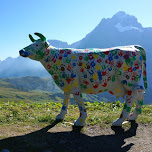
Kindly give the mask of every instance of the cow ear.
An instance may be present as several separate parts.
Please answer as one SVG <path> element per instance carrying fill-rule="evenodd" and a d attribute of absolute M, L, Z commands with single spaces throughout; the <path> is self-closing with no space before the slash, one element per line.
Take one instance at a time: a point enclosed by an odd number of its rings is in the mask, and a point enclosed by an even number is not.
<path fill-rule="evenodd" d="M 48 48 L 49 46 L 49 45 L 46 41 L 45 43 L 45 47 Z"/>

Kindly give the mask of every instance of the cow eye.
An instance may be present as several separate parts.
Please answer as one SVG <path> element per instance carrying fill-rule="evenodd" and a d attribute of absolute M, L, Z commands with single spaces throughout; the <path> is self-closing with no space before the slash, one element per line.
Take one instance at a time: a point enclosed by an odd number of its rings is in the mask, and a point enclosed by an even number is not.
<path fill-rule="evenodd" d="M 35 45 L 38 46 L 38 44 Z"/>

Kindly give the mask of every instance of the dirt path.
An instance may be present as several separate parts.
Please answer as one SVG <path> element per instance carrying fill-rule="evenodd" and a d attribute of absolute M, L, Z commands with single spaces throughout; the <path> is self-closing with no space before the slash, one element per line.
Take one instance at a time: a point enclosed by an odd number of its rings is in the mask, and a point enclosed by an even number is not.
<path fill-rule="evenodd" d="M 125 129 L 115 127 L 109 128 L 102 128 L 99 126 L 85 126 L 83 130 L 80 133 L 79 128 L 72 128 L 72 126 L 66 127 L 57 124 L 55 121 L 54 123 L 41 129 L 38 125 L 20 127 L 16 125 L 9 127 L 4 127 L 0 129 L 0 138 L 1 136 L 0 145 L 0 150 L 7 149 L 11 152 L 65 152 L 63 151 L 72 152 L 127 152 L 125 151 L 134 152 L 152 152 L 152 125 L 147 125 L 132 123 L 131 127 L 129 128 L 126 127 Z"/>

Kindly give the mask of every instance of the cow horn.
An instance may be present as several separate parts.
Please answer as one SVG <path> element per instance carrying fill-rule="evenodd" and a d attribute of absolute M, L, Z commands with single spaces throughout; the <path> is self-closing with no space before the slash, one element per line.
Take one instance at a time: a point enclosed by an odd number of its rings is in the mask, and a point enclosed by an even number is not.
<path fill-rule="evenodd" d="M 37 33 L 33 33 L 38 36 L 39 36 L 42 41 L 45 42 L 46 40 L 45 36 L 41 35 L 43 34 Z"/>
<path fill-rule="evenodd" d="M 35 39 L 31 36 L 33 35 L 29 34 L 29 37 L 32 42 L 35 42 Z"/>

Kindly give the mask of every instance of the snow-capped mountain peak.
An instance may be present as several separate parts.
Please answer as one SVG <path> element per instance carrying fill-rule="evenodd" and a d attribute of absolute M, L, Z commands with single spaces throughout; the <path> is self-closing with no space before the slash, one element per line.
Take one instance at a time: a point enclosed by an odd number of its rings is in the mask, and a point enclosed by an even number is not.
<path fill-rule="evenodd" d="M 143 29 L 141 28 L 136 27 L 129 25 L 131 26 L 122 26 L 122 24 L 120 23 L 118 23 L 114 26 L 119 30 L 117 31 L 122 32 L 130 30 L 136 30 L 142 32 L 143 32 Z"/>
<path fill-rule="evenodd" d="M 129 15 L 122 11 L 121 11 L 117 13 L 112 17 L 112 20 L 114 24 L 114 26 L 120 31 L 118 32 L 123 32 L 129 30 L 133 30 L 131 29 L 136 30 L 137 30 L 141 32 L 143 32 L 143 28 L 141 24 L 140 24 L 135 16 Z"/>

